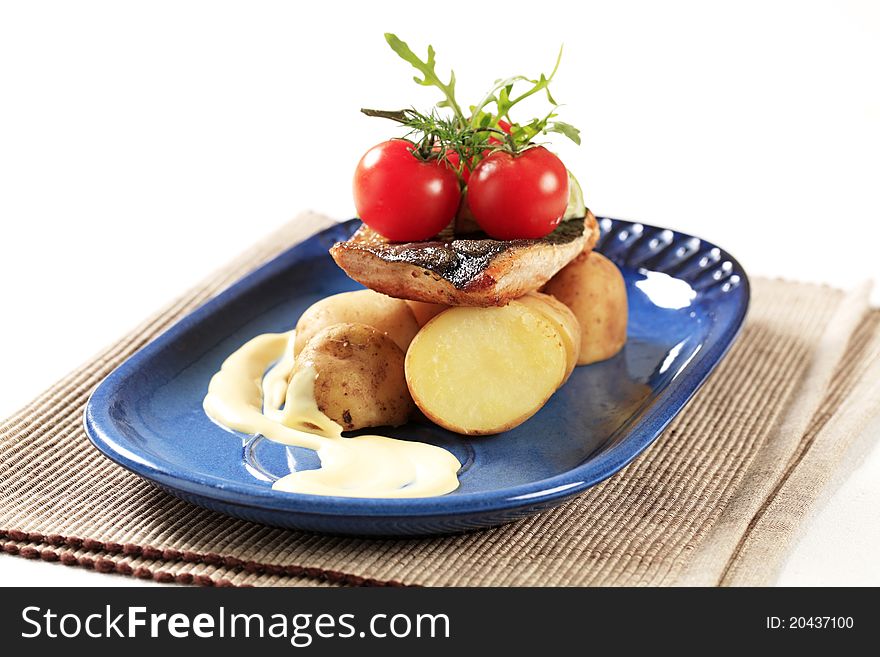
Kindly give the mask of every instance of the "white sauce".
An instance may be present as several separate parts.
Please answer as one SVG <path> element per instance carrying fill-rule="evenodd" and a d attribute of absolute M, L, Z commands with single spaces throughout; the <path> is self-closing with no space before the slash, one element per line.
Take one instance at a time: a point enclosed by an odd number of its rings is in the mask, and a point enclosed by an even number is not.
<path fill-rule="evenodd" d="M 458 488 L 457 472 L 462 465 L 451 452 L 436 446 L 375 435 L 366 435 L 350 438 L 342 436 L 342 427 L 319 411 L 314 396 L 314 382 L 317 374 L 310 362 L 299 368 L 291 380 L 294 364 L 293 347 L 295 334 L 291 332 L 281 334 L 265 334 L 255 337 L 229 356 L 211 380 L 203 405 L 208 416 L 224 427 L 249 434 L 262 435 L 275 442 L 315 450 L 322 464 L 319 469 L 294 472 L 275 481 L 272 489 L 299 493 L 354 497 L 409 498 L 443 495 Z"/>

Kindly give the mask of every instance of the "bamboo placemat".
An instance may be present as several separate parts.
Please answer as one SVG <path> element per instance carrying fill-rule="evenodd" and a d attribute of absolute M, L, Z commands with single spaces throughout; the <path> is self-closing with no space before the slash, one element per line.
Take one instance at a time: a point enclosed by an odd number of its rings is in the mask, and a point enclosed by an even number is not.
<path fill-rule="evenodd" d="M 82 427 L 82 410 L 90 392 L 107 373 L 181 317 L 273 255 L 331 223 L 327 218 L 309 213 L 296 219 L 62 380 L 0 426 L 0 543 L 6 553 L 160 581 L 212 585 L 572 585 L 767 584 L 773 581 L 790 542 L 827 482 L 864 426 L 880 409 L 880 312 L 867 308 L 867 286 L 849 293 L 822 286 L 763 279 L 752 280 L 752 306 L 743 334 L 711 379 L 657 441 L 627 469 L 562 506 L 503 527 L 450 537 L 390 540 L 331 537 L 269 527 L 234 519 L 190 505 L 158 490 L 104 458 L 89 444 Z"/>

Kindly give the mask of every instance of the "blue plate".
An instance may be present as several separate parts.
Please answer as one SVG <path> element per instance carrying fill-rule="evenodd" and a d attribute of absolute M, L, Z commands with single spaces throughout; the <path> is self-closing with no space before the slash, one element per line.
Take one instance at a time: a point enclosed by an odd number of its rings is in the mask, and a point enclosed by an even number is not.
<path fill-rule="evenodd" d="M 270 261 L 186 317 L 115 370 L 94 390 L 85 412 L 85 428 L 94 445 L 109 458 L 174 495 L 210 509 L 267 524 L 333 533 L 387 535 L 443 533 L 497 525 L 552 507 L 619 471 L 652 443 L 706 379 L 733 342 L 743 322 L 749 299 L 749 281 L 739 264 L 723 250 L 697 238 L 669 230 L 610 219 L 601 219 L 602 236 L 597 248 L 622 268 L 629 295 L 628 343 L 620 354 L 603 363 L 577 368 L 566 385 L 528 422 L 501 435 L 468 439 L 423 421 L 386 432 L 390 435 L 438 444 L 452 451 L 463 464 L 459 489 L 445 496 L 419 499 L 364 499 L 284 493 L 271 490 L 271 480 L 289 472 L 293 455 L 298 467 L 316 467 L 313 453 L 226 431 L 206 417 L 201 406 L 210 379 L 231 352 L 259 333 L 289 330 L 307 306 L 328 295 L 361 287 L 334 265 L 327 248 L 350 235 L 359 223 L 353 220 L 325 230 Z"/>

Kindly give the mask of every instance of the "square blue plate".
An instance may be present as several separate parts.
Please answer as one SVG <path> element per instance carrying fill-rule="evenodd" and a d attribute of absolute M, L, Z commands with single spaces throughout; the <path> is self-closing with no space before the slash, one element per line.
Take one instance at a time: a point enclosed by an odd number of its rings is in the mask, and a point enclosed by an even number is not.
<path fill-rule="evenodd" d="M 534 417 L 512 431 L 492 437 L 465 438 L 425 422 L 386 431 L 387 435 L 438 444 L 452 451 L 463 464 L 459 489 L 445 496 L 419 499 L 366 499 L 304 495 L 271 491 L 272 478 L 288 473 L 294 459 L 299 467 L 316 467 L 314 453 L 227 431 L 210 421 L 201 408 L 210 378 L 229 354 L 257 333 L 288 331 L 308 305 L 330 294 L 359 288 L 331 260 L 327 248 L 349 236 L 360 222 L 352 221 L 331 227 L 277 257 L 186 317 L 115 370 L 95 390 L 85 410 L 85 428 L 94 445 L 109 458 L 174 495 L 214 510 L 266 524 L 333 533 L 391 535 L 444 533 L 497 525 L 552 507 L 617 472 L 653 442 L 706 379 L 733 342 L 743 322 L 749 299 L 749 281 L 739 264 L 722 249 L 697 238 L 665 229 L 611 219 L 601 219 L 602 236 L 597 248 L 622 268 L 629 295 L 628 343 L 620 354 L 603 363 L 577 368 L 569 380 Z"/>

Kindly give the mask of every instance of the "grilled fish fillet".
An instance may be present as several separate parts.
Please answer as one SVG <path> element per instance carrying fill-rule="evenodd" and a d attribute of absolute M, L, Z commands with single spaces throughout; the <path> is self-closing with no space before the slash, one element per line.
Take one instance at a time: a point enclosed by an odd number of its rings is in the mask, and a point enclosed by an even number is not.
<path fill-rule="evenodd" d="M 455 239 L 408 243 L 392 243 L 363 224 L 349 240 L 335 244 L 329 251 L 337 264 L 353 279 L 374 290 L 392 297 L 455 306 L 501 306 L 541 287 L 557 272 L 583 251 L 592 249 L 599 236 L 598 224 L 593 214 L 588 209 L 585 217 L 565 220 L 549 236 L 538 239 L 502 240 L 489 239 Z"/>

